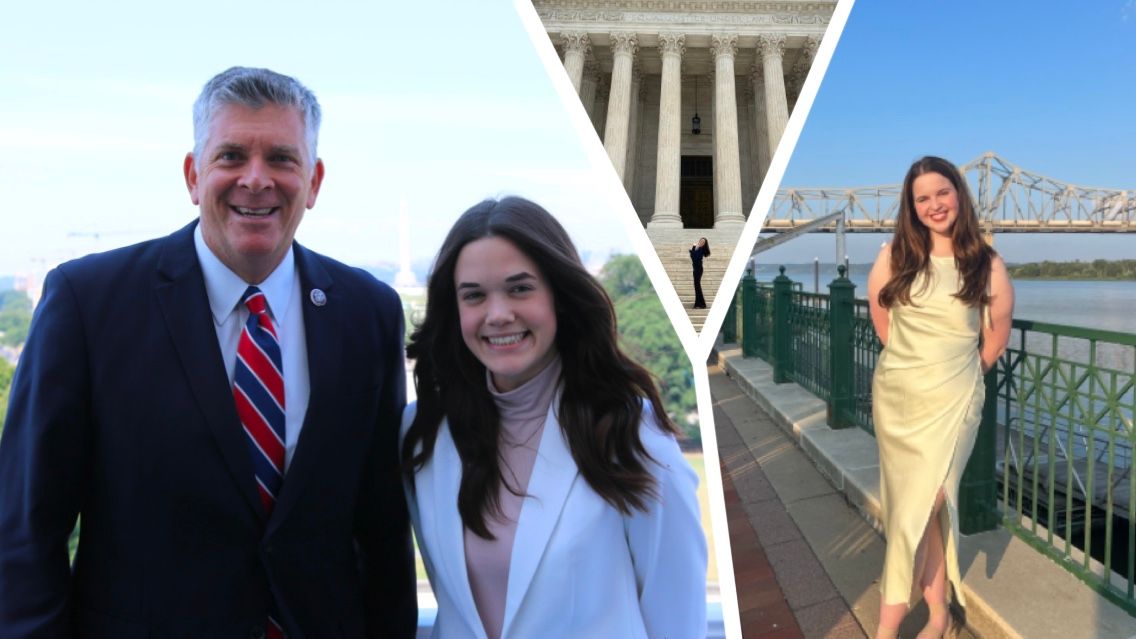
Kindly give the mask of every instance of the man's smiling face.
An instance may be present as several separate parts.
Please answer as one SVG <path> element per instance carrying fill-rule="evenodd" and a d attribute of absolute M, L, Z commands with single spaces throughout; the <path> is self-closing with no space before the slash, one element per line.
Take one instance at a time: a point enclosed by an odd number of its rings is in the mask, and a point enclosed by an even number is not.
<path fill-rule="evenodd" d="M 187 186 L 193 202 L 199 206 L 202 232 L 206 244 L 223 263 L 250 284 L 259 283 L 273 271 L 287 252 L 306 209 L 314 206 L 323 174 L 322 163 L 307 157 L 304 123 L 298 110 L 291 107 L 269 104 L 257 109 L 241 105 L 230 104 L 219 107 L 213 115 L 208 137 L 200 158 L 187 155 L 184 168 Z"/>

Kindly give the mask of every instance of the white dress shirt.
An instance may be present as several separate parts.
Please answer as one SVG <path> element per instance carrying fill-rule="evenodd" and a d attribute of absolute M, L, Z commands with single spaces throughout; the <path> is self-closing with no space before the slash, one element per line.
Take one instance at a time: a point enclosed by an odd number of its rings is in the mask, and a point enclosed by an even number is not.
<path fill-rule="evenodd" d="M 290 466 L 309 402 L 310 388 L 300 282 L 296 272 L 292 247 L 275 270 L 257 286 L 267 299 L 268 311 L 276 327 L 281 350 L 285 391 L 286 445 L 285 470 Z M 205 243 L 199 223 L 194 232 L 196 253 L 203 272 L 204 281 L 219 344 L 230 386 L 234 381 L 236 353 L 242 328 L 247 321 L 249 312 L 241 299 L 249 284 L 227 267 Z"/>

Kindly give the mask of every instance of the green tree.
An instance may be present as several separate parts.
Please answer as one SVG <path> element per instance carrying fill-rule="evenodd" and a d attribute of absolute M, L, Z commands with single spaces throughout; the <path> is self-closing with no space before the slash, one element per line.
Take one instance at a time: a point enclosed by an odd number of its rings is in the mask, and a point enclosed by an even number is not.
<path fill-rule="evenodd" d="M 1059 262 L 1047 261 L 1015 265 L 1007 268 L 1012 278 L 1027 279 L 1102 280 L 1129 280 L 1136 279 L 1136 260 L 1111 260 L 1097 259 L 1090 262 L 1075 261 L 1067 262 Z"/>
<path fill-rule="evenodd" d="M 30 299 L 22 292 L 11 290 L 0 292 L 0 344 L 16 347 L 25 342 L 31 321 L 32 311 Z"/>
<path fill-rule="evenodd" d="M 32 310 L 31 301 L 23 292 L 12 290 L 0 291 L 0 311 L 5 310 L 25 310 L 29 312 Z"/>
<path fill-rule="evenodd" d="M 9 394 L 11 384 L 14 371 L 14 367 L 5 360 L 0 357 L 0 432 L 2 434 L 6 418 Z"/>
<path fill-rule="evenodd" d="M 617 315 L 621 345 L 627 354 L 645 366 L 658 379 L 663 400 L 667 411 L 684 430 L 688 438 L 700 442 L 700 433 L 697 423 L 687 424 L 687 416 L 696 413 L 697 407 L 690 362 L 637 256 L 619 255 L 611 258 L 602 269 L 600 279 L 613 301 Z"/>
<path fill-rule="evenodd" d="M 647 291 L 653 294 L 653 290 L 640 261 L 635 256 L 621 255 L 615 255 L 604 266 L 600 275 L 603 284 L 613 299 L 631 297 Z"/>

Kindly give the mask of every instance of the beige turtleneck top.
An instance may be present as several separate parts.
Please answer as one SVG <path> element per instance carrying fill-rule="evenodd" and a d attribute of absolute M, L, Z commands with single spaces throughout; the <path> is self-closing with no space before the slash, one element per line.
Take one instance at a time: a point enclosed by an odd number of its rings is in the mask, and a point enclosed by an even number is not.
<path fill-rule="evenodd" d="M 487 527 L 495 539 L 483 539 L 468 529 L 464 529 L 464 547 L 470 584 L 476 606 L 489 639 L 500 639 L 503 625 L 510 563 L 517 525 L 550 406 L 556 395 L 561 373 L 561 363 L 558 356 L 532 379 L 512 391 L 498 392 L 487 371 L 487 384 L 499 411 L 501 421 L 499 459 L 505 485 L 499 487 L 500 515 L 486 517 Z"/>

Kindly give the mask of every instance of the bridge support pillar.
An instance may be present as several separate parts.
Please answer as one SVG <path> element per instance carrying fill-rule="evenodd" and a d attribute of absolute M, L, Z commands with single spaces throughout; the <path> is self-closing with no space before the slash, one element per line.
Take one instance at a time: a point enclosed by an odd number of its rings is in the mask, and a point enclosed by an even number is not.
<path fill-rule="evenodd" d="M 960 533 L 973 534 L 995 529 L 1002 519 L 997 504 L 996 457 L 998 388 L 997 381 L 997 365 L 986 374 L 984 379 L 986 392 L 981 421 L 973 451 L 960 481 L 959 506 Z"/>
<path fill-rule="evenodd" d="M 846 233 L 844 216 L 836 220 L 835 230 L 836 242 L 836 249 L 835 263 L 839 265 L 846 264 Z"/>
<path fill-rule="evenodd" d="M 854 295 L 855 285 L 846 276 L 846 267 L 842 264 L 837 267 L 838 277 L 829 284 L 830 368 L 830 397 L 827 409 L 827 421 L 830 426 L 837 429 L 850 427 L 855 425 L 852 415 L 854 407 L 853 379 L 854 353 L 852 324 L 854 320 Z"/>
<path fill-rule="evenodd" d="M 792 280 L 785 275 L 785 266 L 780 266 L 779 270 L 780 274 L 773 280 L 774 295 L 772 351 L 774 372 L 773 377 L 775 383 L 785 383 L 791 381 L 790 376 L 793 369 L 793 363 L 791 343 L 791 328 L 789 322 L 789 311 L 791 303 Z"/>

